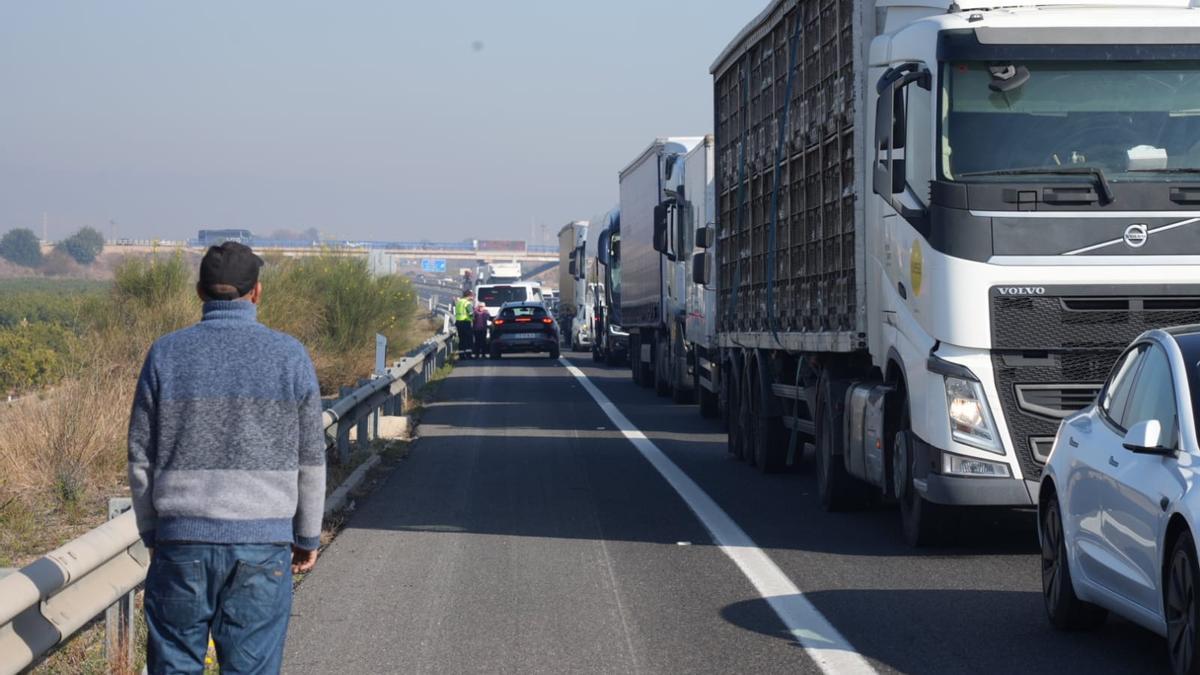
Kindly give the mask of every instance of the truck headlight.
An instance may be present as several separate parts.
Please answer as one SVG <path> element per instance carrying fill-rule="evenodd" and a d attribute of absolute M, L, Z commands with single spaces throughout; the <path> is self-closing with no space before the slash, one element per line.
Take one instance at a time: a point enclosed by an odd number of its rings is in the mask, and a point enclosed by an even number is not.
<path fill-rule="evenodd" d="M 994 423 L 988 407 L 985 395 L 979 382 L 952 376 L 945 376 L 945 386 L 949 415 L 949 421 L 953 438 L 962 443 L 999 454 L 1003 454 Z"/>

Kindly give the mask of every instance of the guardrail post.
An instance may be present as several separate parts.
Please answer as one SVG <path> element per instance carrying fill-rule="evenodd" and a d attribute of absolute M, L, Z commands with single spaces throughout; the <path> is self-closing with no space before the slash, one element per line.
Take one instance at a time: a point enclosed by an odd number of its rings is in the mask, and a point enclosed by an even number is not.
<path fill-rule="evenodd" d="M 348 463 L 350 458 L 350 448 L 349 433 L 351 426 L 348 419 L 339 419 L 337 425 L 337 447 L 338 463 L 344 465 Z M 339 399 L 345 398 L 354 391 L 352 387 L 343 386 L 339 388 Z"/>
<path fill-rule="evenodd" d="M 357 444 L 359 449 L 365 449 L 368 445 L 370 441 L 371 411 L 364 406 L 356 415 L 357 437 Z M 362 387 L 369 383 L 369 380 L 361 379 L 358 382 L 358 387 Z"/>
<path fill-rule="evenodd" d="M 133 666 L 135 657 L 134 642 L 134 612 L 136 591 L 132 591 L 105 610 L 105 653 L 109 673 L 128 672 Z M 108 519 L 112 520 L 132 508 L 131 498 L 110 498 L 108 505 Z"/>

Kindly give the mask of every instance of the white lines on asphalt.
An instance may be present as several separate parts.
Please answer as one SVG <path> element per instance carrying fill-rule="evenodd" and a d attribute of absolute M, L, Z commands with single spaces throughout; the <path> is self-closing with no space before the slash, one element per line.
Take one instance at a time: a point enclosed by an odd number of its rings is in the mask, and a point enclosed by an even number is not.
<path fill-rule="evenodd" d="M 788 631 L 825 674 L 874 673 L 874 669 L 805 597 L 798 588 L 769 557 L 708 495 L 651 441 L 590 381 L 588 376 L 564 358 L 559 360 L 581 384 L 614 424 L 676 491 L 712 536 L 717 545 L 738 567 L 783 623 Z"/>

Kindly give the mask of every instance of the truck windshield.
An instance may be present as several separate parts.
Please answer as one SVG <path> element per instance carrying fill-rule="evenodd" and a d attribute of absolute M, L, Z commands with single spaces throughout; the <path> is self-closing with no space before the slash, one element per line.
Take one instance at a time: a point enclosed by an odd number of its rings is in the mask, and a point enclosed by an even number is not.
<path fill-rule="evenodd" d="M 1133 62 L 1042 62 L 1003 63 L 959 62 L 944 64 L 939 172 L 945 180 L 1008 181 L 1079 181 L 1068 174 L 1013 170 L 1084 168 L 1100 169 L 1111 182 L 1180 180 L 1179 174 L 1200 173 L 1200 61 Z"/>

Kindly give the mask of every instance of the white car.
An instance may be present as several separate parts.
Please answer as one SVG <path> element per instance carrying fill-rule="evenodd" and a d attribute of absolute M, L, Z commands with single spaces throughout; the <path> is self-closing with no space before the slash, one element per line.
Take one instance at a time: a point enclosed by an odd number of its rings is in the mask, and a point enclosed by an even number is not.
<path fill-rule="evenodd" d="M 1039 493 L 1039 536 L 1041 540 L 1043 595 L 1050 622 L 1059 629 L 1097 627 L 1110 610 L 1165 637 L 1174 673 L 1200 673 L 1197 641 L 1200 580 L 1195 532 L 1200 514 L 1200 485 L 1193 489 L 1200 458 L 1196 429 L 1196 406 L 1200 404 L 1200 326 L 1149 331 L 1138 338 L 1119 359 L 1093 404 L 1062 422 L 1044 472 Z"/>

